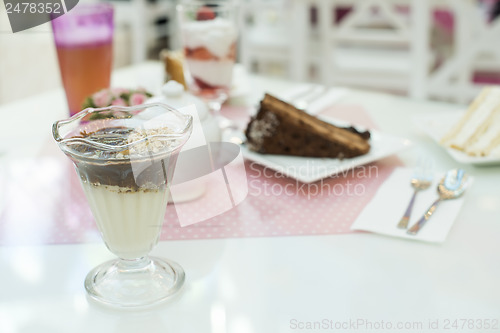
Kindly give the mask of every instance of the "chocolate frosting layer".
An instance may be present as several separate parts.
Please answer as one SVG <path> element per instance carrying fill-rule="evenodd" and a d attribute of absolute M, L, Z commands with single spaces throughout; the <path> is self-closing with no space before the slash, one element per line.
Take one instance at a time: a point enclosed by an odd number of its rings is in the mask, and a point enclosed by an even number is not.
<path fill-rule="evenodd" d="M 88 182 L 95 185 L 103 185 L 118 186 L 132 191 L 145 190 L 156 190 L 164 188 L 165 185 L 171 181 L 177 157 L 177 154 L 146 160 L 137 160 L 125 159 L 119 162 L 114 162 L 96 163 L 92 161 L 81 160 L 72 159 L 82 181 Z"/>
<path fill-rule="evenodd" d="M 82 143 L 72 145 L 71 150 L 76 153 L 66 152 L 73 162 L 82 181 L 97 185 L 119 186 L 131 191 L 145 190 L 150 191 L 161 189 L 171 181 L 178 154 L 178 150 L 170 151 L 168 143 L 151 140 L 150 142 L 141 142 L 142 150 L 134 152 L 135 146 L 119 149 L 129 143 L 129 137 L 134 133 L 131 128 L 107 128 L 93 133 L 81 133 L 79 137 L 111 146 L 116 146 L 118 149 L 102 149 L 96 146 Z"/>

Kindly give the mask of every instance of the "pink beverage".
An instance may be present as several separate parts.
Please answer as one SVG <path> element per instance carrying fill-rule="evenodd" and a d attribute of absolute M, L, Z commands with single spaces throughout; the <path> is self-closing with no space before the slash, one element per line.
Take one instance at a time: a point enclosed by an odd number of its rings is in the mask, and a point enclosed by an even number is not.
<path fill-rule="evenodd" d="M 180 17 L 182 37 L 187 67 L 191 79 L 190 88 L 197 94 L 207 100 L 214 99 L 227 99 L 232 82 L 232 76 L 236 55 L 237 31 L 233 5 L 222 2 L 212 4 L 208 1 L 202 2 L 185 3 L 178 8 Z"/>
<path fill-rule="evenodd" d="M 95 92 L 110 86 L 110 75 L 112 63 L 112 42 L 104 44 L 69 46 L 58 46 L 57 51 L 60 69 L 64 87 L 71 116 L 82 110 L 82 105 L 86 97 Z"/>
<path fill-rule="evenodd" d="M 56 45 L 60 70 L 68 104 L 70 115 L 78 113 L 81 109 L 86 97 L 104 88 L 109 88 L 113 54 L 112 50 L 113 28 L 113 7 L 107 4 L 97 3 L 99 4 L 80 4 L 68 13 L 52 21 L 53 32 Z"/>

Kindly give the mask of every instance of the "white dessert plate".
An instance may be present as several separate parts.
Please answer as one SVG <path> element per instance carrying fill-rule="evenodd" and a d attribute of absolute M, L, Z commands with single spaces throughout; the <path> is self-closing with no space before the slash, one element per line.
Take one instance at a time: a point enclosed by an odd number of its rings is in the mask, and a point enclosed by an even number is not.
<path fill-rule="evenodd" d="M 413 120 L 418 127 L 444 149 L 448 152 L 449 155 L 459 163 L 470 164 L 481 166 L 497 165 L 500 164 L 500 156 L 471 156 L 459 150 L 446 147 L 440 144 L 440 141 L 443 136 L 458 120 L 466 111 L 452 111 L 450 112 L 445 112 L 429 115 L 422 115 L 413 117 Z"/>
<path fill-rule="evenodd" d="M 410 147 L 413 144 L 407 139 L 371 130 L 371 136 L 370 142 L 371 146 L 370 152 L 364 155 L 350 159 L 310 158 L 280 155 L 260 154 L 249 150 L 247 146 L 242 144 L 242 150 L 244 157 L 283 174 L 287 176 L 298 180 L 304 183 L 311 183 L 366 164 L 390 156 Z M 324 121 L 340 126 L 349 126 L 352 125 L 343 121 L 327 117 L 319 117 Z M 359 131 L 364 129 L 360 126 L 356 126 Z"/>

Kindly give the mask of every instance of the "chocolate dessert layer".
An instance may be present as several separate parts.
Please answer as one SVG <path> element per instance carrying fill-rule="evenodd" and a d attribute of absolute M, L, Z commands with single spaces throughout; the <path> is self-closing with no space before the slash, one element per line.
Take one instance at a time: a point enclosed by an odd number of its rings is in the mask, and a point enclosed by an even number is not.
<path fill-rule="evenodd" d="M 82 181 L 95 185 L 117 186 L 126 189 L 121 192 L 152 191 L 162 189 L 172 179 L 173 171 L 177 157 L 177 152 L 170 152 L 153 140 L 149 143 L 139 143 L 131 145 L 124 149 L 103 149 L 98 146 L 84 143 L 76 143 L 71 145 L 72 152 L 67 153 L 77 167 L 77 171 Z M 122 127 L 118 128 L 110 128 L 90 133 L 83 133 L 73 138 L 83 138 L 93 142 L 120 147 L 135 141 L 131 136 L 138 134 L 131 129 Z M 141 150 L 136 150 L 142 144 Z"/>
<path fill-rule="evenodd" d="M 293 106 L 270 95 L 266 94 L 260 105 L 259 113 L 249 122 L 246 130 L 247 144 L 250 149 L 263 154 L 275 154 L 311 157 L 350 158 L 365 154 L 370 150 L 369 138 L 371 134 L 367 131 L 361 132 L 352 127 L 346 128 L 338 127 L 320 120 Z"/>

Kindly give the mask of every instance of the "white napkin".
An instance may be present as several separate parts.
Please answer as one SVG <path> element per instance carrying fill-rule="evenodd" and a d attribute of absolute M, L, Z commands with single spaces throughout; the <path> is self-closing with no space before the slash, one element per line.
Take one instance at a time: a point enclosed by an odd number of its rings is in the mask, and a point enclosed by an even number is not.
<path fill-rule="evenodd" d="M 361 213 L 351 227 L 352 230 L 360 230 L 398 237 L 435 243 L 443 243 L 456 218 L 465 199 L 467 193 L 466 191 L 462 197 L 451 200 L 446 200 L 440 203 L 432 216 L 418 234 L 413 236 L 407 234 L 405 230 L 397 228 L 397 224 L 405 212 L 413 192 L 410 182 L 413 174 L 413 170 L 408 168 L 396 168 L 386 181 L 381 185 L 374 197 Z M 418 221 L 431 205 L 438 198 L 437 189 L 437 185 L 444 174 L 441 174 L 436 176 L 430 188 L 426 190 L 420 191 L 417 195 L 410 219 L 408 229 L 417 221 Z M 469 182 L 473 181 L 469 175 Z"/>
<path fill-rule="evenodd" d="M 319 95 L 317 99 L 310 101 L 306 111 L 307 112 L 312 115 L 316 115 L 327 107 L 335 103 L 349 91 L 348 89 L 336 87 L 330 88 L 327 87 L 327 92 L 323 92 L 323 86 L 315 84 L 306 83 L 298 85 L 293 88 L 278 95 L 278 98 L 290 103 L 297 102 L 298 99 L 306 98 L 317 93 Z"/>

